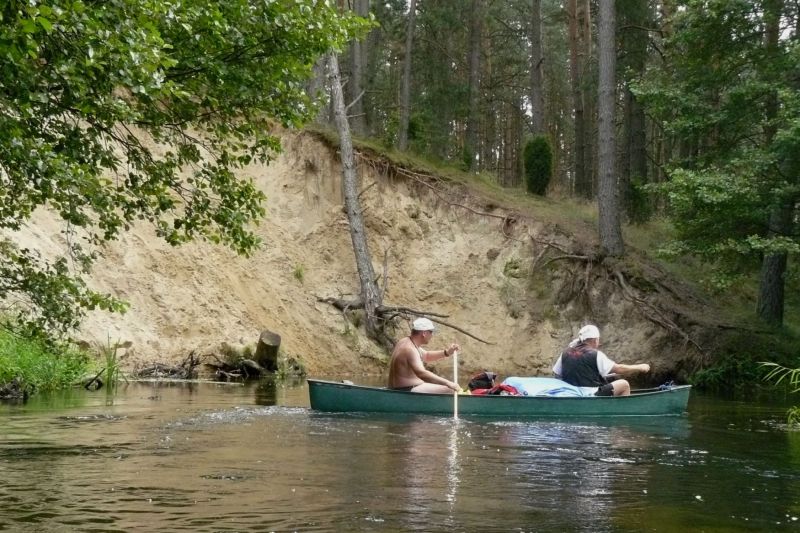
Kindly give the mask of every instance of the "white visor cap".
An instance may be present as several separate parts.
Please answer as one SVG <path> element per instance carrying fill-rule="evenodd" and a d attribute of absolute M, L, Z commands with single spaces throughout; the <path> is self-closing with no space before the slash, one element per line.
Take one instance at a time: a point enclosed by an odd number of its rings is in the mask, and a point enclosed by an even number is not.
<path fill-rule="evenodd" d="M 585 341 L 589 339 L 599 339 L 600 337 L 599 329 L 593 325 L 586 325 L 579 330 L 579 339 L 581 342 Z"/>
<path fill-rule="evenodd" d="M 433 331 L 436 329 L 434 323 L 428 318 L 421 317 L 414 320 L 412 324 L 412 329 L 418 331 Z"/>

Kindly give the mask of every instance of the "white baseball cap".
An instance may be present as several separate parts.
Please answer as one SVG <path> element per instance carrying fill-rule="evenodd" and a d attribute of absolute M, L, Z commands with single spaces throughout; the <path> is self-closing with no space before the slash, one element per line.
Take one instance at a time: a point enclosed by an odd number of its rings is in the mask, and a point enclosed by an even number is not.
<path fill-rule="evenodd" d="M 428 318 L 421 317 L 414 320 L 412 324 L 412 329 L 418 331 L 433 331 L 436 329 L 434 323 Z"/>
<path fill-rule="evenodd" d="M 599 329 L 593 325 L 584 325 L 579 331 L 579 338 L 581 342 L 585 341 L 589 339 L 599 339 L 600 337 Z"/>

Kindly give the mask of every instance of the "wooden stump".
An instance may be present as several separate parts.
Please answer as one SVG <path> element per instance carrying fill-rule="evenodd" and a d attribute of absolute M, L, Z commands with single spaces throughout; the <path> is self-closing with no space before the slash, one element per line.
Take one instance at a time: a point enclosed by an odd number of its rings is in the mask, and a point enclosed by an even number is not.
<path fill-rule="evenodd" d="M 281 341 L 281 336 L 268 330 L 264 330 L 260 335 L 255 352 L 255 362 L 268 371 L 273 372 L 277 371 L 278 367 L 278 352 Z"/>

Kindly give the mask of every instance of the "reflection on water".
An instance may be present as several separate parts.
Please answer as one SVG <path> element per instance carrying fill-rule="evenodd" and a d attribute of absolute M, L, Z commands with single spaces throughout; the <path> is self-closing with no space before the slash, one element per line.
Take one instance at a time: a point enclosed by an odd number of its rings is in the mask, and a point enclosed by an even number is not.
<path fill-rule="evenodd" d="M 560 421 L 456 420 L 445 417 L 322 414 L 309 411 L 306 385 L 265 383 L 257 385 L 173 385 L 139 384 L 123 386 L 116 397 L 76 390 L 57 397 L 38 397 L 24 405 L 0 405 L 0 465 L 4 478 L 0 490 L 0 529 L 40 531 L 104 530 L 277 531 L 576 531 L 791 530 L 800 527 L 800 444 L 797 435 L 782 431 L 783 407 L 693 396 L 688 417 Z"/>

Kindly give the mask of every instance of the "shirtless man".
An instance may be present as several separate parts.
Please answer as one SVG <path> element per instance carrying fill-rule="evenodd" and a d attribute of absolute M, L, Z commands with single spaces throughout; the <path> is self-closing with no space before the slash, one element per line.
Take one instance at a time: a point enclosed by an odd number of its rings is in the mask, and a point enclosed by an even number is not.
<path fill-rule="evenodd" d="M 418 318 L 413 321 L 411 334 L 397 342 L 392 353 L 389 371 L 388 385 L 390 389 L 424 393 L 448 393 L 461 390 L 458 384 L 436 375 L 425 368 L 423 363 L 439 360 L 450 356 L 461 347 L 453 342 L 447 348 L 433 351 L 425 351 L 421 347 L 429 342 L 435 329 L 433 322 L 426 318 Z"/>

